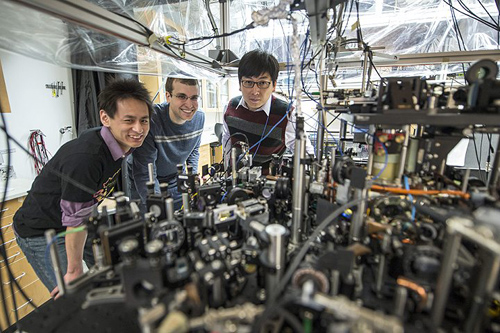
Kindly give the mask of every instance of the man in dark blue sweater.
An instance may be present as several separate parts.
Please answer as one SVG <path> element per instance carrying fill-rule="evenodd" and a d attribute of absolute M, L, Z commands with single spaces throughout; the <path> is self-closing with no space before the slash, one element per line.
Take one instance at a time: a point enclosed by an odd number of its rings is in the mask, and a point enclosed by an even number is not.
<path fill-rule="evenodd" d="M 167 103 L 156 104 L 152 115 L 150 131 L 142 147 L 134 151 L 133 156 L 129 159 L 130 195 L 132 199 L 139 199 L 145 204 L 147 193 L 146 183 L 149 179 L 148 170 L 148 164 L 153 162 L 154 168 L 155 191 L 159 193 L 159 183 L 168 183 L 170 191 L 174 199 L 174 208 L 178 210 L 181 206 L 181 195 L 177 191 L 177 164 L 186 164 L 193 166 L 193 172 L 197 171 L 199 156 L 199 149 L 205 118 L 203 111 L 199 110 L 200 91 L 198 81 L 194 79 L 168 78 L 165 86 Z"/>

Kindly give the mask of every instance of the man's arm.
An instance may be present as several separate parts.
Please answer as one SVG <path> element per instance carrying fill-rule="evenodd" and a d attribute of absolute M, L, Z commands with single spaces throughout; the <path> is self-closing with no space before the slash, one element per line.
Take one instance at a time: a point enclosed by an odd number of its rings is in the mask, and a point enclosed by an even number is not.
<path fill-rule="evenodd" d="M 81 203 L 67 201 L 62 199 L 60 205 L 62 213 L 62 225 L 66 227 L 65 245 L 67 258 L 67 269 L 63 280 L 67 283 L 75 279 L 83 274 L 83 255 L 87 234 L 86 230 L 75 232 L 75 229 L 81 226 L 86 218 L 89 216 L 97 204 L 93 201 Z M 58 288 L 56 287 L 51 293 L 52 297 L 58 298 Z"/>
<path fill-rule="evenodd" d="M 67 264 L 68 262 L 67 271 L 65 277 L 65 282 L 69 282 L 73 280 L 82 274 L 83 274 L 83 253 L 85 244 L 87 237 L 87 230 L 77 232 L 73 232 L 76 228 L 72 227 L 68 227 L 66 231 L 67 233 L 65 237 L 65 244 L 67 256 Z"/>
<path fill-rule="evenodd" d="M 72 227 L 68 227 L 66 231 L 69 232 L 65 237 L 65 244 L 67 259 L 67 269 L 66 273 L 64 277 L 64 282 L 69 283 L 83 274 L 83 253 L 86 240 L 87 236 L 87 232 L 85 229 L 84 231 L 72 232 L 76 228 Z M 59 297 L 59 290 L 57 286 L 50 292 L 51 298 L 58 299 Z"/>

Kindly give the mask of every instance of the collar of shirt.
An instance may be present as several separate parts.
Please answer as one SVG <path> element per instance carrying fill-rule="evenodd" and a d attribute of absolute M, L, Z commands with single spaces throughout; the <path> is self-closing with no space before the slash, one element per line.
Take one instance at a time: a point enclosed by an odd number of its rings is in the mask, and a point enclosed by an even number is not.
<path fill-rule="evenodd" d="M 113 158 L 116 161 L 121 158 L 125 158 L 126 157 L 132 153 L 134 149 L 132 147 L 128 152 L 124 153 L 123 151 L 116 140 L 108 127 L 103 126 L 100 132 L 103 139 L 105 143 L 110 151 Z"/>
<path fill-rule="evenodd" d="M 268 117 L 269 117 L 272 99 L 273 97 L 272 93 L 271 95 L 264 105 L 260 108 L 251 112 L 263 111 L 265 112 Z M 243 97 L 243 95 L 237 107 L 242 106 L 248 109 L 249 109 Z"/>

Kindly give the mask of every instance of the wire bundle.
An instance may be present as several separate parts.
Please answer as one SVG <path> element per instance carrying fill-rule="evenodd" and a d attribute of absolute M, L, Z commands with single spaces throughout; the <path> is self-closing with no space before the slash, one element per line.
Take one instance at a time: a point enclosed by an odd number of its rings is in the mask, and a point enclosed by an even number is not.
<path fill-rule="evenodd" d="M 30 153 L 34 158 L 33 163 L 34 161 L 34 167 L 37 175 L 41 173 L 42 168 L 45 166 L 49 159 L 49 153 L 46 147 L 43 137 L 45 136 L 41 130 L 37 129 L 38 130 L 32 130 L 30 136 L 28 140 L 28 144 Z"/>

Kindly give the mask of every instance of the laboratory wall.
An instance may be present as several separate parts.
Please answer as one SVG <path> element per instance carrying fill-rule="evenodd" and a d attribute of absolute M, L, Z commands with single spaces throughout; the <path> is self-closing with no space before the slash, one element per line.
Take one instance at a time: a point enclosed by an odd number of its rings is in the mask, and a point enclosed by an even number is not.
<path fill-rule="evenodd" d="M 73 94 L 71 76 L 71 69 L 64 68 L 15 54 L 0 50 L 0 57 L 11 113 L 3 113 L 7 130 L 24 148 L 28 148 L 28 140 L 32 130 L 41 130 L 45 136 L 43 138 L 47 149 L 51 155 L 55 154 L 61 145 L 75 137 L 74 131 L 70 130 L 63 134 L 59 133 L 61 128 L 74 127 L 73 104 Z M 33 160 L 18 146 L 11 141 L 11 163 L 17 178 L 32 179 L 36 176 Z M 0 135 L 0 153 L 5 161 L 0 167 L 5 167 L 7 160 L 7 142 L 3 131 Z M 45 86 L 59 83 L 63 85 L 65 90 L 48 88 Z"/>

